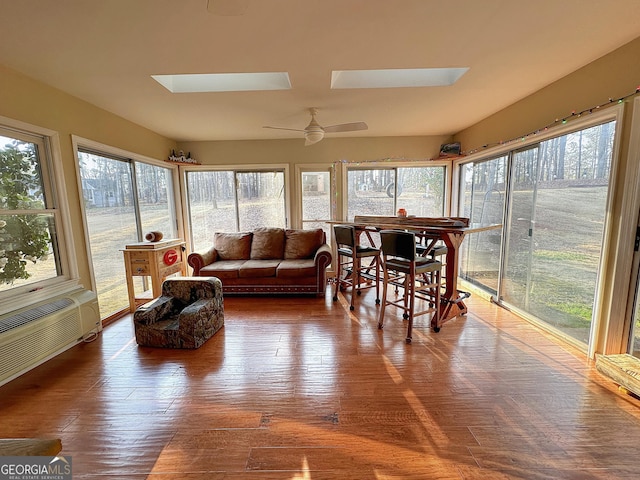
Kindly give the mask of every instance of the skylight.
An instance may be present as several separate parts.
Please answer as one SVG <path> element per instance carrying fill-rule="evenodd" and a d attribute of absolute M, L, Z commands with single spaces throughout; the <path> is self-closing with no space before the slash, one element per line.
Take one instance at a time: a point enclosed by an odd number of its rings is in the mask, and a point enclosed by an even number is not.
<path fill-rule="evenodd" d="M 172 93 L 220 92 L 243 91 L 270 90 L 285 90 L 291 88 L 290 80 L 287 72 L 262 72 L 260 73 L 233 73 L 211 74 L 188 74 L 166 75 L 153 75 L 151 77 Z"/>
<path fill-rule="evenodd" d="M 411 69 L 390 69 L 368 70 L 344 70 L 332 72 L 331 89 L 366 88 L 384 88 L 417 87 L 446 86 L 454 84 L 469 68 L 464 66 L 463 68 L 433 68 Z"/>

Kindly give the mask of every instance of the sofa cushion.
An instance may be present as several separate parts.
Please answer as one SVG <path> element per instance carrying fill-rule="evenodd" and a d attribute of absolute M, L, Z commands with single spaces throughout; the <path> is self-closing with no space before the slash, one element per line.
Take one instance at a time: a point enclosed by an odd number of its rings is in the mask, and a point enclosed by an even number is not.
<path fill-rule="evenodd" d="M 252 234 L 251 232 L 228 233 L 216 232 L 214 235 L 214 244 L 220 260 L 247 260 L 250 258 Z"/>
<path fill-rule="evenodd" d="M 250 258 L 259 260 L 270 259 L 282 259 L 284 254 L 285 236 L 285 231 L 281 228 L 258 228 L 253 231 L 253 237 L 251 247 Z"/>
<path fill-rule="evenodd" d="M 246 260 L 220 260 L 202 268 L 200 271 L 200 276 L 210 276 L 219 278 L 224 284 L 224 279 L 229 279 L 238 278 L 239 270 Z"/>
<path fill-rule="evenodd" d="M 276 270 L 281 260 L 248 260 L 241 265 L 238 275 L 241 278 L 249 278 L 253 277 L 257 278 L 272 277 L 276 277 Z"/>
<path fill-rule="evenodd" d="M 284 259 L 305 259 L 312 258 L 318 249 L 324 242 L 325 237 L 323 229 L 315 229 L 311 230 L 286 230 L 285 235 L 286 239 L 285 242 Z"/>
<path fill-rule="evenodd" d="M 279 278 L 309 277 L 316 276 L 316 267 L 313 259 L 297 259 L 295 260 L 283 260 L 279 265 L 276 272 L 276 276 Z"/>

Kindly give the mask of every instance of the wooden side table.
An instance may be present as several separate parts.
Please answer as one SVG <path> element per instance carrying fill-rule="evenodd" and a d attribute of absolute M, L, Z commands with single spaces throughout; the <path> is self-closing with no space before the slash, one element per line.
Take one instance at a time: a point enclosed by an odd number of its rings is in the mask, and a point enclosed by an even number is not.
<path fill-rule="evenodd" d="M 173 239 L 156 242 L 143 242 L 126 245 L 123 251 L 126 271 L 130 311 L 134 312 L 137 306 L 150 300 L 149 298 L 136 298 L 133 281 L 133 277 L 138 276 L 151 277 L 152 293 L 154 299 L 160 296 L 162 283 L 166 277 L 179 272 L 182 276 L 186 276 L 187 266 L 184 241 L 180 239 Z"/>

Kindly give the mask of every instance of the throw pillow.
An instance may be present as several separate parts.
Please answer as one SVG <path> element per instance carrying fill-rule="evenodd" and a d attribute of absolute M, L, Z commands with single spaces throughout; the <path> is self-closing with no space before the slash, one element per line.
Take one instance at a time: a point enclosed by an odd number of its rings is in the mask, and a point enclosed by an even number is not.
<path fill-rule="evenodd" d="M 250 258 L 251 244 L 251 240 L 252 236 L 251 232 L 225 233 L 218 232 L 214 234 L 214 245 L 218 253 L 218 258 L 221 260 L 247 260 Z"/>
<path fill-rule="evenodd" d="M 314 229 L 312 230 L 286 230 L 285 235 L 286 239 L 285 242 L 284 259 L 301 259 L 313 257 L 318 249 L 325 241 L 325 235 L 323 229 Z"/>
<path fill-rule="evenodd" d="M 253 231 L 253 235 L 250 259 L 282 259 L 284 254 L 285 232 L 283 228 L 258 228 Z"/>

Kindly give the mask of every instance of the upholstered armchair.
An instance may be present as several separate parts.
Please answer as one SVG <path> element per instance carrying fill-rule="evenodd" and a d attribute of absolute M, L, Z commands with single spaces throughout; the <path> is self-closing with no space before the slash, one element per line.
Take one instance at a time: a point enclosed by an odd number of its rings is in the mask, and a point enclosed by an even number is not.
<path fill-rule="evenodd" d="M 194 349 L 200 347 L 224 325 L 224 312 L 221 280 L 214 277 L 177 277 L 168 279 L 163 282 L 161 296 L 143 305 L 136 310 L 133 317 L 136 340 L 139 346 L 142 346 Z"/>

